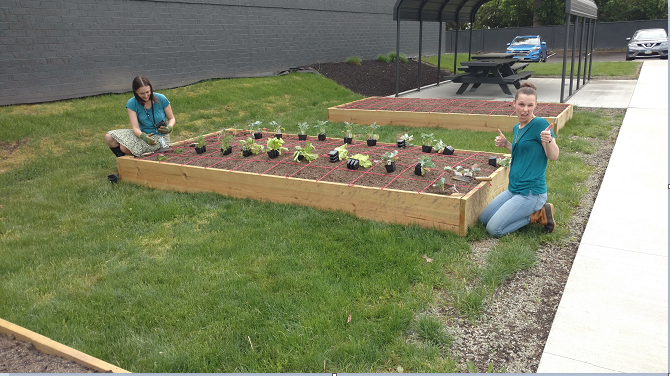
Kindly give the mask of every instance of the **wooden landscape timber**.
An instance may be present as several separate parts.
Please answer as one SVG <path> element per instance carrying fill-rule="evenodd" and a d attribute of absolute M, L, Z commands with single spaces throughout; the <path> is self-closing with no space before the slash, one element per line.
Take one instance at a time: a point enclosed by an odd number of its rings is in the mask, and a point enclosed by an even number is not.
<path fill-rule="evenodd" d="M 32 344 L 38 350 L 43 353 L 57 356 L 74 362 L 100 372 L 125 373 L 130 372 L 64 345 L 59 343 L 39 334 L 2 319 L 0 319 L 0 333 L 14 336 L 16 340 Z"/>
<path fill-rule="evenodd" d="M 371 97 L 360 100 L 328 108 L 328 120 L 332 122 L 348 122 L 363 125 L 368 125 L 376 122 L 379 125 L 389 125 L 419 127 L 432 127 L 448 129 L 471 130 L 476 131 L 495 132 L 499 129 L 506 132 L 511 132 L 518 121 L 517 116 L 501 115 L 475 114 L 432 112 L 424 112 L 343 108 L 375 97 Z M 573 115 L 573 108 L 572 104 L 566 104 L 566 108 L 557 116 L 545 117 L 548 122 L 554 124 L 553 130 L 556 135 Z"/>
<path fill-rule="evenodd" d="M 415 224 L 425 227 L 452 231 L 462 236 L 467 235 L 468 227 L 476 222 L 480 213 L 493 198 L 508 187 L 508 168 L 498 167 L 491 175 L 492 181 L 483 181 L 474 189 L 466 194 L 443 195 L 351 185 L 278 176 L 185 165 L 137 159 L 131 156 L 117 158 L 119 177 L 122 181 L 132 182 L 159 189 L 187 192 L 212 192 L 239 198 L 250 198 L 265 201 L 310 206 L 321 209 L 347 212 L 362 218 L 407 225 Z M 488 153 L 500 157 L 507 156 L 502 154 Z M 186 140 L 178 144 L 184 144 L 190 141 Z"/>

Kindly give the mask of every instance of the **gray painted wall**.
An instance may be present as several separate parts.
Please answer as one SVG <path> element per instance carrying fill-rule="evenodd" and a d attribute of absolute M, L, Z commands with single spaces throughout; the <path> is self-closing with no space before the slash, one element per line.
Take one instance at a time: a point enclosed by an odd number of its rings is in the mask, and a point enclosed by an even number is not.
<path fill-rule="evenodd" d="M 393 20 L 393 10 L 396 0 L 50 0 L 1 0 L 0 5 L 0 105 L 42 102 L 107 93 L 128 92 L 133 78 L 138 75 L 148 76 L 157 89 L 182 86 L 206 79 L 261 75 L 319 62 L 343 61 L 350 56 L 360 56 L 367 60 L 396 49 L 396 24 Z M 638 28 L 667 27 L 667 20 L 597 25 L 596 48 L 625 48 L 625 38 Z M 539 33 L 531 27 L 474 31 L 473 52 L 501 51 L 515 35 Z M 411 56 L 418 55 L 418 22 L 401 22 L 401 52 Z M 435 55 L 438 48 L 438 23 L 424 23 L 423 55 Z M 538 28 L 551 49 L 562 48 L 564 26 Z M 459 51 L 467 52 L 468 33 L 459 33 Z M 444 39 L 445 51 L 452 51 L 452 40 L 448 32 Z"/>
<path fill-rule="evenodd" d="M 323 0 L 1 0 L 0 5 L 0 105 L 41 102 L 106 93 L 130 91 L 132 79 L 138 75 L 147 75 L 156 88 L 183 86 L 205 79 L 257 75 L 320 62 L 344 61 L 348 56 L 360 56 L 367 60 L 396 49 L 396 24 L 393 20 L 393 6 L 397 0 L 339 1 Z M 401 52 L 410 56 L 418 54 L 418 24 L 405 22 L 401 26 Z M 423 54 L 437 54 L 437 25 L 431 25 L 434 32 L 425 32 Z"/>

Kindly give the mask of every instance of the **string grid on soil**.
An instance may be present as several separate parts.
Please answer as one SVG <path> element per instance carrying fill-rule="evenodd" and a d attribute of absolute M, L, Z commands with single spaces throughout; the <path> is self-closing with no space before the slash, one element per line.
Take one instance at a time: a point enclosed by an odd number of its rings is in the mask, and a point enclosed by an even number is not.
<path fill-rule="evenodd" d="M 375 111 L 397 111 L 420 112 L 447 113 L 491 115 L 516 116 L 515 110 L 512 106 L 511 102 L 462 99 L 441 99 L 419 98 L 404 98 L 372 97 L 337 106 L 338 109 L 353 109 Z M 542 103 L 538 103 L 534 112 L 536 116 L 549 118 L 559 116 L 570 104 Z"/>
<path fill-rule="evenodd" d="M 284 146 L 289 148 L 290 152 L 284 152 L 272 160 L 265 152 L 247 157 L 242 156 L 239 141 L 247 138 L 242 131 L 230 143 L 233 152 L 223 156 L 217 134 L 205 137 L 207 151 L 202 154 L 197 154 L 194 147 L 188 144 L 172 147 L 166 151 L 146 156 L 139 159 L 158 162 L 225 170 L 304 179 L 320 182 L 330 182 L 384 189 L 392 189 L 442 195 L 465 194 L 477 188 L 482 182 L 474 180 L 463 182 L 452 179 L 452 172 L 445 171 L 444 166 L 470 168 L 476 164 L 482 170 L 474 173 L 472 177 L 489 176 L 496 168 L 488 165 L 488 158 L 495 153 L 455 151 L 452 155 L 439 154 L 434 151 L 429 154 L 421 151 L 421 146 L 409 146 L 405 148 L 399 148 L 394 144 L 379 143 L 375 146 L 367 146 L 366 141 L 355 141 L 347 147 L 349 157 L 358 154 L 367 155 L 372 163 L 371 167 L 355 170 L 347 169 L 347 159 L 333 163 L 329 162 L 328 153 L 345 143 L 342 139 L 327 138 L 321 142 L 314 136 L 309 136 L 308 140 L 314 147 L 313 153 L 320 155 L 316 160 L 296 162 L 292 157 L 296 146 L 305 147 L 306 141 L 299 141 L 296 135 L 283 134 Z M 420 157 L 428 155 L 436 165 L 422 176 L 416 175 L 414 169 Z M 396 171 L 388 173 L 381 158 L 384 153 L 397 150 Z M 256 140 L 258 144 L 265 145 L 268 137 L 274 137 L 274 134 L 264 134 L 262 139 Z M 442 178 L 446 178 L 444 191 L 439 187 L 432 186 Z M 159 155 L 166 159 L 158 161 Z M 177 149 L 182 149 L 181 153 L 177 153 Z"/>

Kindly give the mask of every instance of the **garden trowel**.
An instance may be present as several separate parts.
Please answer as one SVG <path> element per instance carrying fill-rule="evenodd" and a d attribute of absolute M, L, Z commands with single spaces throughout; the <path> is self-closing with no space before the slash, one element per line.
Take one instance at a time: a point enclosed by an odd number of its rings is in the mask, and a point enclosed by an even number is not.
<path fill-rule="evenodd" d="M 493 179 L 490 177 L 475 177 L 467 176 L 455 175 L 451 177 L 453 178 L 453 179 L 465 182 L 469 182 L 473 180 L 473 179 L 477 181 L 490 181 Z"/>

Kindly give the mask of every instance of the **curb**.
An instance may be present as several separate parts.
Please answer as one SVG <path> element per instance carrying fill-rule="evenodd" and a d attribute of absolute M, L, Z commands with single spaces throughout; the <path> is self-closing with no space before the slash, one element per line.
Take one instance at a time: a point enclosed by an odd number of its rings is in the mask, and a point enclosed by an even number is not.
<path fill-rule="evenodd" d="M 130 373 L 130 372 L 64 345 L 59 343 L 39 334 L 26 329 L 2 319 L 0 319 L 0 333 L 12 335 L 18 340 L 30 343 L 38 350 L 46 354 L 55 355 L 65 359 L 70 360 L 87 367 L 101 372 L 124 373 Z"/>

